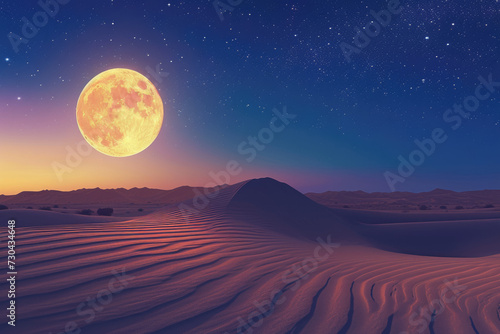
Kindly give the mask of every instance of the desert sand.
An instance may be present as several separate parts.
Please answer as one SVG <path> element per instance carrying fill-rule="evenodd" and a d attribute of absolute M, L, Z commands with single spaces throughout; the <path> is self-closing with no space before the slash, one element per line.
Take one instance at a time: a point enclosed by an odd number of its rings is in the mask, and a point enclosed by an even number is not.
<path fill-rule="evenodd" d="M 436 189 L 432 191 L 419 193 L 403 192 L 397 192 L 381 193 L 379 192 L 369 193 L 362 191 L 329 191 L 321 193 L 307 193 L 306 196 L 323 205 L 333 208 L 347 208 L 377 210 L 437 210 L 441 211 L 468 210 L 474 210 L 489 209 L 485 211 L 498 211 L 500 207 L 500 190 L 487 190 L 458 192 L 440 189 Z"/>
<path fill-rule="evenodd" d="M 290 333 L 362 333 L 417 333 L 500 334 L 500 212 L 469 212 L 464 216 L 457 212 L 425 213 L 375 212 L 328 208 L 313 201 L 287 185 L 271 179 L 257 179 L 225 187 L 201 209 L 186 211 L 194 205 L 192 199 L 183 199 L 183 206 L 170 204 L 159 211 L 140 217 L 125 219 L 81 216 L 34 210 L 0 210 L 0 221 L 15 218 L 17 223 L 18 293 L 16 300 L 18 315 L 15 331 L 10 329 L 5 316 L 0 319 L 0 332 L 33 333 L 169 333 L 262 333 L 267 334 Z M 1 231 L 2 247 L 5 247 L 6 233 Z M 0 290 L 7 291 L 8 285 L 2 280 Z M 3 306 L 8 300 L 3 292 L 0 298 Z"/>

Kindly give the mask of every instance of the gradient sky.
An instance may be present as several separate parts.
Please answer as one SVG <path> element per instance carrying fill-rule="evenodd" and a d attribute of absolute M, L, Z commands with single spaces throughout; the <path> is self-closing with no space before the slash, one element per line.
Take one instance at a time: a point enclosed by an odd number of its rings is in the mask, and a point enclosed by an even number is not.
<path fill-rule="evenodd" d="M 172 188 L 183 185 L 204 185 L 212 180 L 208 172 L 223 170 L 229 160 L 241 162 L 242 172 L 231 178 L 230 183 L 256 177 L 272 176 L 303 191 L 349 190 L 390 191 L 383 172 L 397 173 L 400 155 L 407 159 L 417 147 L 414 141 L 429 138 L 435 128 L 442 128 L 449 136 L 404 183 L 398 183 L 395 189 L 403 191 L 424 191 L 439 188 L 466 190 L 500 188 L 500 125 L 499 90 L 486 99 L 456 131 L 442 118 L 445 111 L 474 93 L 480 76 L 500 82 L 500 3 L 496 1 L 461 0 L 447 1 L 401 1 L 401 14 L 392 14 L 391 20 L 369 44 L 346 60 L 340 46 L 342 42 L 353 44 L 356 29 L 372 21 L 371 10 L 378 12 L 388 8 L 386 1 L 244 1 L 220 18 L 211 1 L 69 1 L 16 52 L 8 36 L 12 33 L 22 36 L 23 16 L 33 22 L 33 15 L 42 9 L 35 0 L 21 2 L 0 1 L 0 194 L 14 194 L 24 190 L 130 187 Z M 100 72 L 117 67 L 133 69 L 149 77 L 161 94 L 165 107 L 165 121 L 158 139 L 144 152 L 130 158 L 111 158 L 94 150 L 60 179 L 53 169 L 54 162 L 66 164 L 67 147 L 76 148 L 83 138 L 76 123 L 75 108 L 80 93 L 88 81 Z M 269 125 L 274 109 L 285 109 L 297 117 L 249 162 L 237 151 L 240 144 Z M 158 66 L 169 75 L 159 80 L 147 73 Z"/>

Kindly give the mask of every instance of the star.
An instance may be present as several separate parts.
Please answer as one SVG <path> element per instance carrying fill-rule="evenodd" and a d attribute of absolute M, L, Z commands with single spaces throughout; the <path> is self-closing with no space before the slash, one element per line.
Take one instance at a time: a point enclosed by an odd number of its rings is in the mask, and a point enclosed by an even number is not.
<path fill-rule="evenodd" d="M 17 97 L 17 100 L 20 101 L 21 99 L 21 97 Z"/>
<path fill-rule="evenodd" d="M 6 57 L 8 58 L 5 58 L 5 61 L 8 62 L 10 61 L 10 58 Z"/>

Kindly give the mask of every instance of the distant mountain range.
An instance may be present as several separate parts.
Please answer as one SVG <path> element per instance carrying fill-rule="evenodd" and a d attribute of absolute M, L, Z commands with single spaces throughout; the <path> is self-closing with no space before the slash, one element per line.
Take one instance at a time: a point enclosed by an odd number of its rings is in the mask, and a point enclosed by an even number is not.
<path fill-rule="evenodd" d="M 411 209 L 418 209 L 424 206 L 428 208 L 437 209 L 445 205 L 447 209 L 454 209 L 458 206 L 465 208 L 474 208 L 495 207 L 500 208 L 500 190 L 490 190 L 459 192 L 438 189 L 429 192 L 417 193 L 403 192 L 383 193 L 379 192 L 369 193 L 362 191 L 329 191 L 322 193 L 308 193 L 304 195 L 318 203 L 328 207 L 336 208 L 371 209 L 378 210 Z M 163 205 L 179 203 L 193 198 L 196 194 L 203 193 L 204 188 L 184 186 L 170 190 L 153 189 L 149 188 L 115 189 L 82 189 L 71 191 L 44 190 L 36 192 L 26 191 L 10 196 L 0 195 L 0 203 L 6 205 L 34 205 L 103 204 L 159 204 Z"/>
<path fill-rule="evenodd" d="M 192 198 L 196 195 L 196 191 L 201 191 L 204 189 L 184 186 L 170 190 L 165 190 L 145 188 L 133 188 L 128 190 L 123 188 L 113 189 L 102 189 L 98 188 L 90 189 L 82 189 L 71 191 L 66 191 L 46 190 L 37 192 L 25 191 L 18 194 L 10 196 L 0 195 L 0 203 L 6 205 L 24 205 L 28 204 L 47 205 L 86 204 L 164 204 L 178 203 Z"/>

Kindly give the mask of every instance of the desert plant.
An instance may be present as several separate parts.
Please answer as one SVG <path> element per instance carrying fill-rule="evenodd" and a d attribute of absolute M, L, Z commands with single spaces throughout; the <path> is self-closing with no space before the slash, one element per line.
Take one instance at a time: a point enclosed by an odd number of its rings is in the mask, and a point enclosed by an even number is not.
<path fill-rule="evenodd" d="M 422 210 L 429 210 L 429 207 L 425 205 L 420 205 L 419 209 Z"/>
<path fill-rule="evenodd" d="M 80 211 L 77 211 L 77 214 L 84 215 L 92 215 L 93 213 L 93 211 L 89 209 L 84 209 Z"/>
<path fill-rule="evenodd" d="M 138 209 L 139 212 L 143 212 L 143 209 L 141 208 Z"/>
<path fill-rule="evenodd" d="M 29 206 L 25 209 L 33 209 L 33 207 Z"/>
<path fill-rule="evenodd" d="M 462 210 L 465 208 L 463 206 L 459 205 L 454 208 L 457 210 Z"/>
<path fill-rule="evenodd" d="M 6 210 L 9 208 L 7 206 L 0 204 L 0 210 Z"/>
<path fill-rule="evenodd" d="M 445 205 L 441 206 L 440 205 L 440 209 L 446 210 L 447 208 L 447 206 L 443 206 Z"/>
<path fill-rule="evenodd" d="M 51 211 L 51 207 L 40 207 L 39 210 Z"/>
<path fill-rule="evenodd" d="M 97 210 L 97 214 L 101 216 L 111 216 L 113 213 L 113 208 L 100 208 Z"/>
<path fill-rule="evenodd" d="M 59 206 L 57 205 L 53 205 L 53 208 L 59 208 Z"/>
<path fill-rule="evenodd" d="M 492 204 L 487 204 L 487 206 L 486 204 L 484 208 L 492 208 L 496 207 Z"/>

